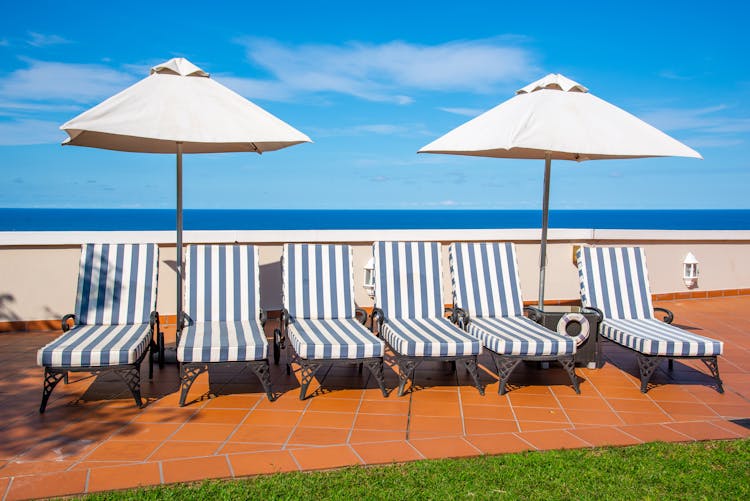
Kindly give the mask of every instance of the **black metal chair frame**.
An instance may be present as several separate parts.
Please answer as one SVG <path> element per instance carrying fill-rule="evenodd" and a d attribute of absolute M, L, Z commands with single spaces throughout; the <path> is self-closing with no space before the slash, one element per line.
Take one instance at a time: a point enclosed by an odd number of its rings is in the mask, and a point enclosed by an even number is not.
<path fill-rule="evenodd" d="M 270 375 L 270 367 L 268 358 L 258 360 L 240 361 L 210 362 L 180 362 L 179 376 L 181 392 L 179 402 L 180 407 L 184 406 L 187 396 L 192 385 L 200 374 L 209 371 L 209 366 L 226 366 L 247 365 L 258 377 L 269 400 L 274 401 L 276 397 L 273 392 Z M 261 309 L 260 316 L 261 325 L 264 329 L 267 318 L 265 311 Z M 183 312 L 183 323 L 188 323 L 191 321 L 188 315 Z"/>
<path fill-rule="evenodd" d="M 287 374 L 291 375 L 291 363 L 296 363 L 300 365 L 301 378 L 300 401 L 308 398 L 307 391 L 318 370 L 324 365 L 345 365 L 358 364 L 360 374 L 364 365 L 366 365 L 376 380 L 384 397 L 388 397 L 388 390 L 386 389 L 383 368 L 383 357 L 374 357 L 351 359 L 308 359 L 300 356 L 292 347 L 292 356 L 288 357 L 286 366 Z M 279 364 L 281 350 L 286 350 L 287 332 L 289 323 L 293 321 L 288 311 L 284 309 L 281 314 L 280 327 L 274 330 L 274 364 Z M 358 320 L 365 326 L 368 317 L 367 312 L 360 308 L 356 308 L 355 312 Z"/>
<path fill-rule="evenodd" d="M 668 369 L 671 373 L 673 369 L 673 361 L 676 359 L 695 359 L 700 360 L 707 366 L 716 382 L 718 393 L 724 393 L 723 384 L 719 372 L 717 356 L 691 356 L 669 355 L 649 355 L 619 343 L 607 337 L 602 338 L 613 343 L 635 354 L 638 365 L 641 385 L 640 389 L 642 393 L 647 393 L 650 379 L 654 372 L 664 359 L 668 360 Z M 662 318 L 663 322 L 671 324 L 674 318 L 673 314 L 670 310 L 660 307 L 654 307 L 653 310 L 664 313 L 666 316 Z M 593 307 L 584 307 L 583 310 L 596 313 L 599 317 L 599 323 L 600 327 L 604 317 L 603 312 L 597 308 Z"/>
<path fill-rule="evenodd" d="M 456 361 L 463 361 L 480 395 L 484 395 L 484 389 L 480 382 L 477 369 L 477 355 L 447 356 L 436 357 L 428 356 L 413 356 L 401 354 L 396 350 L 384 339 L 388 347 L 396 359 L 399 369 L 399 378 L 398 397 L 403 396 L 405 392 L 405 387 L 408 381 L 411 380 L 411 388 L 414 389 L 414 375 L 417 367 L 423 362 L 451 362 L 455 371 Z M 374 308 L 372 316 L 378 335 L 382 338 L 382 326 L 388 321 L 385 318 L 383 310 L 379 308 Z"/>
<path fill-rule="evenodd" d="M 134 363 L 104 366 L 45 366 L 42 399 L 39 412 L 44 413 L 50 396 L 57 384 L 63 379 L 68 383 L 68 374 L 72 372 L 84 372 L 94 374 L 98 374 L 106 372 L 114 372 L 125 382 L 131 392 L 137 407 L 143 407 L 140 389 L 140 367 L 144 358 L 149 354 L 149 380 L 153 379 L 153 354 L 157 351 L 159 367 L 163 367 L 163 334 L 160 330 L 159 314 L 154 310 L 150 315 L 150 329 L 149 333 L 151 337 L 148 347 Z M 67 314 L 62 319 L 62 327 L 63 333 L 68 332 L 71 328 L 67 321 L 76 319 L 74 314 Z M 161 346 L 155 339 L 162 341 Z"/>
<path fill-rule="evenodd" d="M 576 394 L 580 394 L 580 390 L 578 378 L 575 372 L 575 366 L 574 355 L 565 355 L 561 356 L 555 355 L 532 356 L 526 355 L 503 355 L 485 346 L 484 347 L 490 354 L 496 369 L 499 381 L 498 394 L 503 395 L 507 393 L 507 384 L 515 368 L 522 362 L 551 362 L 555 361 L 559 362 L 568 375 L 571 381 Z M 469 314 L 461 308 L 453 308 L 451 315 L 451 320 L 464 330 L 468 331 L 468 327 L 470 320 Z M 525 307 L 523 311 L 529 311 L 531 320 L 535 320 L 535 316 L 540 311 L 532 307 Z"/>

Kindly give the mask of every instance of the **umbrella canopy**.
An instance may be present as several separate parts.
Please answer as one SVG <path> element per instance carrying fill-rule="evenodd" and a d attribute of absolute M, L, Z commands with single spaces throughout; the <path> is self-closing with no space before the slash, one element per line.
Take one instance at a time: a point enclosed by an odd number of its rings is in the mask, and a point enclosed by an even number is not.
<path fill-rule="evenodd" d="M 63 144 L 132 152 L 163 153 L 176 153 L 176 143 L 182 143 L 184 153 L 249 152 L 260 153 L 310 141 L 307 136 L 211 78 L 208 74 L 184 58 L 175 58 L 152 68 L 149 76 L 62 125 L 61 129 L 70 136 Z"/>
<path fill-rule="evenodd" d="M 205 72 L 184 58 L 175 58 L 152 68 L 149 76 L 60 126 L 70 136 L 62 144 L 131 152 L 170 153 L 177 155 L 177 312 L 179 319 L 182 314 L 184 264 L 182 255 L 182 153 L 250 152 L 263 153 L 310 141 L 309 137 L 214 80 Z"/>
<path fill-rule="evenodd" d="M 589 93 L 586 87 L 559 74 L 551 74 L 517 91 L 514 97 L 456 128 L 420 149 L 418 153 L 437 153 L 502 158 L 533 159 L 545 159 L 545 172 L 540 267 L 539 306 L 543 307 L 549 194 L 549 178 L 552 159 L 575 161 L 675 156 L 701 158 L 699 153 L 625 111 Z"/>

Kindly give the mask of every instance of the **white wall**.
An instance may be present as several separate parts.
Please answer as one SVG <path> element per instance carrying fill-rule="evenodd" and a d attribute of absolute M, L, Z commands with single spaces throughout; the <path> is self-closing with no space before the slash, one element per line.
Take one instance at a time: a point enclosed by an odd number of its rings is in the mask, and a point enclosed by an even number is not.
<path fill-rule="evenodd" d="M 74 308 L 81 243 L 97 241 L 123 242 L 130 241 L 157 241 L 160 245 L 158 308 L 161 315 L 175 315 L 176 304 L 175 249 L 172 232 L 140 233 L 136 232 L 42 233 L 16 233 L 0 234 L 0 322 L 57 319 Z M 748 289 L 750 284 L 750 232 L 659 232 L 599 230 L 552 230 L 550 236 L 545 299 L 578 299 L 578 277 L 573 258 L 573 245 L 642 245 L 646 250 L 651 287 L 654 294 L 687 291 L 682 281 L 682 259 L 691 251 L 700 262 L 699 290 Z M 495 240 L 516 241 L 524 301 L 537 299 L 539 256 L 538 230 L 470 230 L 374 231 L 306 232 L 186 232 L 185 242 L 253 242 L 260 246 L 262 306 L 272 310 L 281 308 L 281 240 L 349 242 L 354 246 L 356 304 L 369 307 L 372 303 L 362 286 L 363 269 L 371 254 L 371 240 L 439 240 L 445 243 L 443 251 L 443 277 L 446 302 L 452 302 L 447 246 L 451 239 L 470 241 Z"/>

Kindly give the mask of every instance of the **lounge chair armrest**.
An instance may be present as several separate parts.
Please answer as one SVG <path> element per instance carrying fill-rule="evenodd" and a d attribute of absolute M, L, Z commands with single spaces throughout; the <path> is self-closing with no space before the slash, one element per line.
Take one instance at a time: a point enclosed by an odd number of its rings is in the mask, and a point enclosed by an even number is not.
<path fill-rule="evenodd" d="M 380 333 L 382 325 L 384 321 L 384 313 L 382 309 L 375 307 L 372 312 L 371 316 L 372 320 L 372 326 L 376 328 L 376 333 Z"/>
<path fill-rule="evenodd" d="M 528 318 L 536 322 L 538 322 L 542 319 L 543 315 L 543 311 L 537 307 L 533 306 L 525 306 L 523 309 L 524 312 L 528 313 Z"/>
<path fill-rule="evenodd" d="M 71 327 L 68 322 L 68 320 L 73 320 L 73 325 L 75 325 L 75 315 L 73 314 L 66 314 L 66 315 L 62 317 L 61 324 L 61 325 L 63 332 L 65 332 L 69 331 Z"/>
<path fill-rule="evenodd" d="M 268 317 L 266 311 L 262 308 L 260 309 L 259 318 L 262 326 L 266 326 L 265 325 Z"/>
<path fill-rule="evenodd" d="M 452 322 L 459 325 L 462 329 L 466 327 L 469 323 L 470 317 L 467 311 L 463 309 L 458 307 L 454 307 L 450 318 Z"/>
<path fill-rule="evenodd" d="M 362 308 L 357 307 L 356 309 L 355 307 L 355 316 L 360 323 L 364 325 L 366 324 L 368 317 L 367 311 Z"/>
<path fill-rule="evenodd" d="M 595 307 L 589 306 L 585 307 L 582 307 L 581 312 L 584 313 L 592 313 L 596 315 L 598 323 L 600 323 L 604 320 L 604 316 L 603 312 L 599 309 Z"/>
<path fill-rule="evenodd" d="M 290 319 L 290 315 L 287 309 L 285 307 L 281 312 L 280 325 L 282 332 L 285 331 L 285 330 L 289 323 Z"/>
<path fill-rule="evenodd" d="M 156 327 L 157 332 L 158 331 L 160 324 L 159 313 L 155 310 L 150 313 L 150 314 L 149 324 L 152 331 L 152 333 Z"/>
<path fill-rule="evenodd" d="M 666 315 L 662 320 L 666 323 L 671 324 L 674 318 L 674 317 L 673 313 L 669 310 L 665 308 L 659 307 L 653 307 L 654 311 L 665 313 Z"/>

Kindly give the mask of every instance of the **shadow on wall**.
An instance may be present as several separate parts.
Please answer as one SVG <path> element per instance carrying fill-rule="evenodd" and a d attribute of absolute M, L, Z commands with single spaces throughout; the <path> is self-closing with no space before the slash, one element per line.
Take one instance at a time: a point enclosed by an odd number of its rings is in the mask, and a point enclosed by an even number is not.
<path fill-rule="evenodd" d="M 11 308 L 11 304 L 16 302 L 15 298 L 12 294 L 5 293 L 0 295 L 0 321 L 22 321 L 21 317 Z"/>
<path fill-rule="evenodd" d="M 283 308 L 282 287 L 282 269 L 280 260 L 269 263 L 260 265 L 259 269 L 261 306 L 265 311 L 274 310 L 280 310 Z"/>

